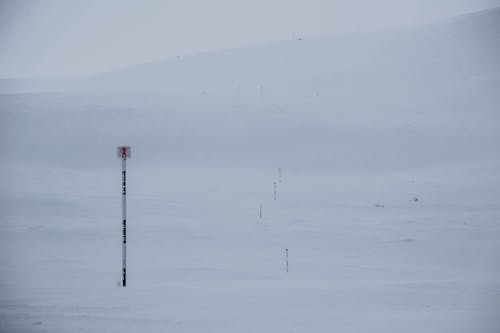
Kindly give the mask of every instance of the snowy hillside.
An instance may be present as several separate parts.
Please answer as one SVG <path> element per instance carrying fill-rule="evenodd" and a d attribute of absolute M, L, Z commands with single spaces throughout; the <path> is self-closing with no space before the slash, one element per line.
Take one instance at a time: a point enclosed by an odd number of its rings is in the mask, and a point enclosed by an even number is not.
<path fill-rule="evenodd" d="M 65 82 L 64 87 L 51 80 L 50 93 L 0 94 L 0 319 L 0 332 L 454 332 L 497 332 L 500 325 L 500 157 L 498 153 L 500 92 L 500 8 L 399 32 L 300 40 L 181 58 Z M 120 163 L 115 154 L 116 145 L 131 145 L 132 157 L 128 163 L 128 287 L 116 286 L 121 277 Z M 285 249 L 289 250 L 290 272 L 285 269 Z M 273 183 L 277 181 L 277 200 L 273 196 Z"/>
<path fill-rule="evenodd" d="M 305 39 L 261 46 L 182 57 L 165 62 L 153 63 L 97 76 L 91 79 L 91 89 L 118 91 L 178 92 L 189 93 L 259 93 L 261 84 L 266 92 L 273 94 L 275 90 L 288 92 L 299 84 L 300 91 L 315 94 L 317 90 L 335 96 L 360 92 L 382 93 L 384 88 L 397 88 L 397 92 L 408 94 L 407 90 L 432 91 L 437 88 L 449 91 L 447 87 L 439 87 L 488 71 L 498 74 L 500 67 L 497 57 L 499 52 L 500 10 L 491 10 L 480 13 L 468 15 L 422 28 L 409 29 L 404 31 L 352 36 L 335 36 L 327 38 Z"/>

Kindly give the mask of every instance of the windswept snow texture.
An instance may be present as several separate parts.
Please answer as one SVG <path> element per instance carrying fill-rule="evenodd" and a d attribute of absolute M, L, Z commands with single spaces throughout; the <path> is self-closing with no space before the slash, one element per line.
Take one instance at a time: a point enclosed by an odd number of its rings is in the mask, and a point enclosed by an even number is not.
<path fill-rule="evenodd" d="M 308 40 L 203 55 L 144 66 L 82 80 L 66 87 L 74 93 L 28 94 L 0 95 L 0 218 L 0 332 L 372 332 L 500 332 L 500 94 L 500 10 L 492 10 L 402 32 Z M 128 162 L 128 287 L 118 287 L 121 276 L 121 166 L 115 150 L 118 145 L 131 145 L 133 156 Z M 285 249 L 289 249 L 289 273 L 286 269 Z M 273 184 L 277 181 L 277 200 L 273 200 Z"/>

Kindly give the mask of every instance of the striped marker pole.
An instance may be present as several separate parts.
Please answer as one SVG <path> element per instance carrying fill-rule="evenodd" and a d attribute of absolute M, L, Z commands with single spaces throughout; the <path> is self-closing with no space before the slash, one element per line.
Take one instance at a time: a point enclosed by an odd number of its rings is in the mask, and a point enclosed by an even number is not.
<path fill-rule="evenodd" d="M 126 158 L 131 156 L 131 148 L 127 146 L 118 147 L 118 157 L 120 157 L 122 161 L 122 286 L 125 287 L 126 285 L 126 254 L 127 250 L 126 241 Z"/>

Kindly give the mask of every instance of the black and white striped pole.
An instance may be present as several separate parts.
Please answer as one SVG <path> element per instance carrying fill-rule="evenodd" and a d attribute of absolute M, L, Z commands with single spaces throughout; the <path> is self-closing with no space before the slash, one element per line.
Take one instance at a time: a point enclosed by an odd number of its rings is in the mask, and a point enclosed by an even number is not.
<path fill-rule="evenodd" d="M 125 287 L 126 285 L 126 254 L 127 250 L 126 243 L 126 157 L 131 158 L 131 148 L 128 146 L 122 146 L 117 149 L 118 156 L 122 161 L 122 286 Z"/>

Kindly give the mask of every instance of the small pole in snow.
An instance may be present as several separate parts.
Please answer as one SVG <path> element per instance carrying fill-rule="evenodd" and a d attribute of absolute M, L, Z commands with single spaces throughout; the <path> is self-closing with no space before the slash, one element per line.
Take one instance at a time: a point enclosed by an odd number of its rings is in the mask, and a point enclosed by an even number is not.
<path fill-rule="evenodd" d="M 264 94 L 264 88 L 262 84 L 260 86 L 260 97 L 263 98 Z"/>
<path fill-rule="evenodd" d="M 259 216 L 261 220 L 262 218 L 262 204 L 260 204 Z"/>
<path fill-rule="evenodd" d="M 277 185 L 275 180 L 274 185 L 274 200 L 277 200 Z"/>
<path fill-rule="evenodd" d="M 288 249 L 286 249 L 286 270 L 287 274 L 289 270 L 288 257 Z"/>
<path fill-rule="evenodd" d="M 126 285 L 126 224 L 126 158 L 131 156 L 131 148 L 128 146 L 122 146 L 117 148 L 117 153 L 118 157 L 122 159 L 122 286 L 125 287 Z"/>
<path fill-rule="evenodd" d="M 278 172 L 279 170 L 279 183 L 283 182 L 282 181 L 281 172 L 281 168 L 279 168 Z"/>

